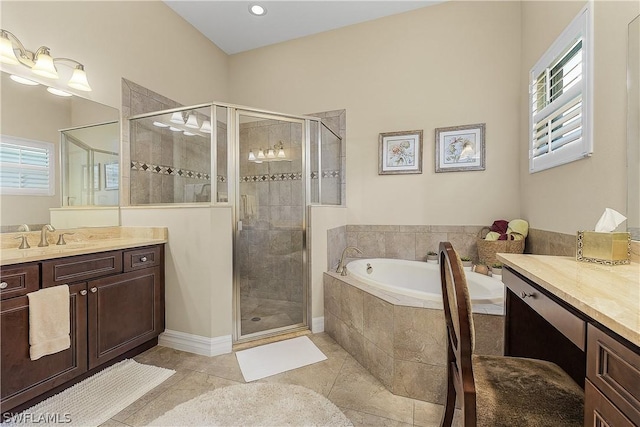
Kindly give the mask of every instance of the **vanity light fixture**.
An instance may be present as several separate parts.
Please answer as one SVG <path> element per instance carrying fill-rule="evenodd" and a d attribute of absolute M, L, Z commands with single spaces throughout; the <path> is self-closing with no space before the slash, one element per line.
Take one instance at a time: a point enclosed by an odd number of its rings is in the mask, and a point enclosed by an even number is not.
<path fill-rule="evenodd" d="M 273 148 L 269 148 L 267 152 L 267 156 L 265 156 L 269 159 L 273 159 L 276 158 L 275 152 Z"/>
<path fill-rule="evenodd" d="M 263 150 L 261 149 L 259 149 L 257 157 L 257 159 L 260 159 L 261 160 L 266 158 Z"/>
<path fill-rule="evenodd" d="M 259 16 L 264 16 L 267 12 L 266 8 L 258 4 L 253 4 L 249 6 L 249 11 L 252 15 Z"/>
<path fill-rule="evenodd" d="M 250 150 L 248 156 L 248 160 L 251 161 L 256 161 L 256 157 L 252 150 Z"/>
<path fill-rule="evenodd" d="M 278 161 L 287 160 L 286 155 L 284 149 L 284 145 L 282 141 L 280 141 L 272 147 L 269 147 L 266 151 L 266 156 L 265 151 L 261 147 L 258 151 L 257 157 L 253 152 L 253 150 L 249 150 L 248 160 L 257 163 L 262 163 L 263 160 L 268 162 L 273 161 Z"/>
<path fill-rule="evenodd" d="M 82 91 L 91 91 L 83 65 L 77 61 L 69 58 L 55 58 L 51 56 L 49 47 L 41 46 L 34 52 L 27 50 L 17 37 L 7 30 L 0 29 L 0 61 L 12 65 L 22 65 L 30 69 L 35 74 L 51 79 L 58 79 L 59 77 L 55 64 L 58 63 L 71 63 L 74 68 L 73 73 L 70 79 L 66 84 L 70 87 Z"/>

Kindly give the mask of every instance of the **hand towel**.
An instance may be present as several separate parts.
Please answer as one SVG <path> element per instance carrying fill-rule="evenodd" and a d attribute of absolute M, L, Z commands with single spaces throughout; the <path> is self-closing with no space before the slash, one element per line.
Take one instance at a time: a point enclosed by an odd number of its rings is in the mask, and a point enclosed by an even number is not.
<path fill-rule="evenodd" d="M 59 285 L 27 294 L 29 302 L 29 332 L 30 354 L 31 360 L 36 360 L 46 355 L 57 353 L 70 347 L 70 297 L 68 285 Z"/>
<path fill-rule="evenodd" d="M 522 235 L 525 239 L 528 234 L 528 222 L 524 220 L 520 219 L 516 219 L 509 222 L 507 232 L 509 234 L 516 233 Z M 520 240 L 518 237 L 516 240 Z"/>

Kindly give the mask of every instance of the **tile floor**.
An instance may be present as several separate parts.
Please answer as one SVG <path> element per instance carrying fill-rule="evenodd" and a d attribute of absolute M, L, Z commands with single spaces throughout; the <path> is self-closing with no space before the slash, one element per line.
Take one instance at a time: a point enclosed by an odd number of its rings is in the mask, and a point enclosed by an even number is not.
<path fill-rule="evenodd" d="M 299 302 L 278 300 L 246 296 L 241 297 L 242 316 L 241 323 L 242 335 L 247 335 L 253 333 L 302 323 L 303 313 L 302 304 Z M 251 319 L 259 319 L 261 320 L 255 321 Z"/>
<path fill-rule="evenodd" d="M 443 406 L 394 395 L 391 393 L 328 335 L 321 333 L 308 336 L 329 359 L 321 362 L 260 380 L 262 382 L 278 382 L 305 386 L 325 396 L 340 408 L 351 420 L 355 426 L 438 426 Z M 177 373 L 105 423 L 105 427 L 139 426 L 144 425 L 176 406 L 207 391 L 244 382 L 239 366 L 233 353 L 211 358 L 157 346 L 134 358 L 139 362 L 174 369 Z"/>

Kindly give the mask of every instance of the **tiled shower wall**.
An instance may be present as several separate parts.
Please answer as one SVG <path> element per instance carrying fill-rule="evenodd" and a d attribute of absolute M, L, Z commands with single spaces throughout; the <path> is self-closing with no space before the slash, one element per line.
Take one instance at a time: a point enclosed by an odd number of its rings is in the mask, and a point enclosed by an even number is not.
<path fill-rule="evenodd" d="M 245 205 L 240 211 L 240 219 L 244 223 L 238 239 L 240 283 L 240 292 L 244 296 L 301 302 L 303 277 L 302 260 L 303 241 L 302 222 L 304 207 L 304 197 L 301 172 L 301 125 L 271 120 L 240 124 L 240 193 L 242 201 Z M 279 142 L 283 142 L 285 152 L 290 161 L 254 163 L 247 160 L 250 148 L 256 155 L 259 148 L 265 149 Z"/>
<path fill-rule="evenodd" d="M 310 114 L 308 115 L 321 118 L 323 123 L 342 139 L 338 140 L 326 130 L 323 132 L 322 173 L 321 177 L 322 183 L 322 198 L 321 203 L 326 204 L 335 204 L 346 205 L 346 110 L 343 109 Z M 338 174 L 334 174 L 337 170 Z"/>

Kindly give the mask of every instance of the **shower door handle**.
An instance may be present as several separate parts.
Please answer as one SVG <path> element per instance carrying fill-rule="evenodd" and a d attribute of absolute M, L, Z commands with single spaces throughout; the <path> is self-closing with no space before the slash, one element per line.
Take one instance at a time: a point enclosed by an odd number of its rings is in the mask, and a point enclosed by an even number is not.
<path fill-rule="evenodd" d="M 242 221 L 238 221 L 237 226 L 238 231 L 242 231 Z"/>

